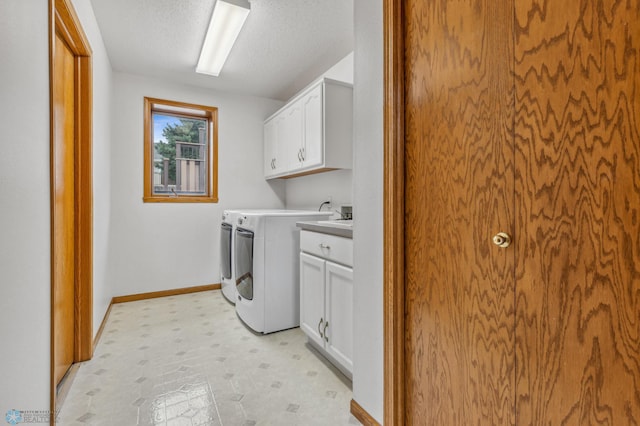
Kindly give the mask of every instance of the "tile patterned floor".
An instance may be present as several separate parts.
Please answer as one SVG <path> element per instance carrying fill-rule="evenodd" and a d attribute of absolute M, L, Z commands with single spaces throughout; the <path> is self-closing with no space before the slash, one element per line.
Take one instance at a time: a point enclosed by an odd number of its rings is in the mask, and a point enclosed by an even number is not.
<path fill-rule="evenodd" d="M 350 415 L 351 383 L 307 344 L 305 335 L 297 328 L 263 336 L 253 333 L 240 322 L 233 308 L 217 290 L 113 305 L 110 315 L 92 360 L 81 364 L 59 414 L 58 425 L 205 425 L 209 426 L 254 425 L 359 425 L 358 421 Z"/>

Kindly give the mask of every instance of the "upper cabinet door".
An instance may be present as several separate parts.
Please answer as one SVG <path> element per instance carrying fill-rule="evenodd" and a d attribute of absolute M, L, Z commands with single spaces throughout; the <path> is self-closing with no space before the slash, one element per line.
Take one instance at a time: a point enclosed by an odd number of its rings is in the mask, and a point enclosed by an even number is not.
<path fill-rule="evenodd" d="M 324 160 L 324 131 L 323 120 L 324 116 L 323 111 L 323 89 L 324 85 L 319 85 L 302 99 L 303 120 L 304 134 L 303 143 L 301 153 L 303 168 L 319 166 L 323 164 Z"/>
<path fill-rule="evenodd" d="M 264 174 L 266 178 L 275 174 L 275 170 L 277 134 L 277 118 L 265 123 L 264 128 Z"/>
<path fill-rule="evenodd" d="M 300 155 L 303 135 L 301 102 L 297 101 L 288 107 L 284 113 L 284 134 L 281 138 L 282 148 L 284 151 L 283 155 L 286 162 L 286 171 L 294 170 L 300 167 L 301 163 L 301 159 Z"/>

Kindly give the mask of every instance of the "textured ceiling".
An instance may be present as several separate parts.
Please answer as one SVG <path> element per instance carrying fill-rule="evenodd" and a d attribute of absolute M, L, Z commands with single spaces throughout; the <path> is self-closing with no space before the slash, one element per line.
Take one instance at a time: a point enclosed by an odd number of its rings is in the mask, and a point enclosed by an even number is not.
<path fill-rule="evenodd" d="M 353 0 L 251 0 L 251 11 L 243 28 L 219 77 L 196 74 L 195 68 L 215 0 L 91 0 L 112 66 L 114 70 L 162 78 L 175 82 L 264 97 L 285 100 L 353 50 Z"/>

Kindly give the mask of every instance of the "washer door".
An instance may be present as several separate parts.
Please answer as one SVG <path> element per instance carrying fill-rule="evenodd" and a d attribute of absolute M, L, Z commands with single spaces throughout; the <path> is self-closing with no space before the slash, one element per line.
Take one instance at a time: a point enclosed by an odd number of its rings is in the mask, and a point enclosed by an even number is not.
<path fill-rule="evenodd" d="M 221 227 L 220 242 L 220 258 L 221 274 L 224 279 L 231 279 L 231 261 L 232 253 L 231 255 L 232 243 L 231 244 L 232 236 L 232 225 L 226 223 L 222 223 Z"/>
<path fill-rule="evenodd" d="M 248 300 L 253 300 L 253 245 L 254 233 L 245 229 L 237 228 L 235 235 L 235 254 L 236 276 L 236 288 L 239 295 Z"/>

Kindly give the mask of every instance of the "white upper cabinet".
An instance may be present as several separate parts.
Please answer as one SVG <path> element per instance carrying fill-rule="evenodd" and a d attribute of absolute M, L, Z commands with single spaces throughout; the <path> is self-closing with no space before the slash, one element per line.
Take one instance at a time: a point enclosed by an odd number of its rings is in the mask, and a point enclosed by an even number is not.
<path fill-rule="evenodd" d="M 276 151 L 277 135 L 277 124 L 276 120 L 272 120 L 265 123 L 264 128 L 264 174 L 266 178 L 275 174 Z"/>
<path fill-rule="evenodd" d="M 352 165 L 353 90 L 351 85 L 325 78 L 298 94 L 275 114 L 265 121 L 264 139 L 265 171 L 265 178 L 292 177 L 338 169 L 350 169 Z"/>
<path fill-rule="evenodd" d="M 264 174 L 267 178 L 281 175 L 287 172 L 291 166 L 287 147 L 284 142 L 292 137 L 295 132 L 292 128 L 291 123 L 287 121 L 288 115 L 283 114 L 265 122 L 264 129 Z"/>
<path fill-rule="evenodd" d="M 303 122 L 304 133 L 300 148 L 300 153 L 301 161 L 299 165 L 300 168 L 309 168 L 322 166 L 324 158 L 323 142 L 324 138 L 323 113 L 323 85 L 318 85 L 309 92 L 302 100 Z"/>
<path fill-rule="evenodd" d="M 286 158 L 286 168 L 283 172 L 290 172 L 298 167 L 299 158 L 299 153 L 298 146 L 303 138 L 303 127 L 302 104 L 301 100 L 297 100 L 288 106 L 288 107 L 283 113 L 285 130 L 279 140 L 284 150 L 284 155 Z"/>

